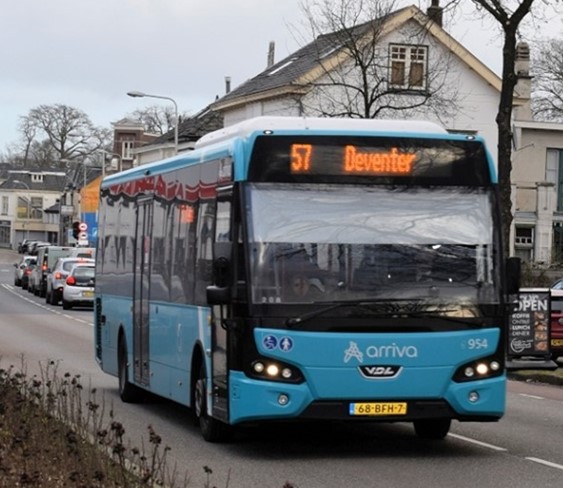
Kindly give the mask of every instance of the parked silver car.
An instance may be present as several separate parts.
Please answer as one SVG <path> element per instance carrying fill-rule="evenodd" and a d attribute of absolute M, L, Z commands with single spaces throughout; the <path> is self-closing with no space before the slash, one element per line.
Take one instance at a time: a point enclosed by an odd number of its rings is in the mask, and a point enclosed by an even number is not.
<path fill-rule="evenodd" d="M 25 255 L 21 257 L 20 261 L 14 264 L 15 269 L 14 274 L 14 286 L 22 286 L 22 278 L 24 274 L 26 268 L 30 262 L 36 262 L 38 257 L 29 255 Z"/>
<path fill-rule="evenodd" d="M 66 279 L 62 294 L 62 305 L 64 310 L 69 309 L 75 306 L 84 306 L 93 307 L 94 299 L 95 273 L 95 266 L 88 264 L 77 264 L 72 269 L 69 275 Z"/>
<path fill-rule="evenodd" d="M 94 265 L 95 261 L 92 259 L 77 257 L 59 257 L 53 267 L 47 274 L 46 279 L 46 292 L 45 297 L 46 303 L 53 305 L 57 305 L 62 298 L 63 290 L 66 280 L 74 266 L 80 264 L 87 264 Z"/>

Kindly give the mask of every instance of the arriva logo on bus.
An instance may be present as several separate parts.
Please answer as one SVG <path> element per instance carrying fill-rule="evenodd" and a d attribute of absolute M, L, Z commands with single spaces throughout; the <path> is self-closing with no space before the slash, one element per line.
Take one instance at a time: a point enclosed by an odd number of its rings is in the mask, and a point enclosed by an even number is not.
<path fill-rule="evenodd" d="M 370 345 L 365 349 L 365 353 L 361 351 L 356 342 L 350 341 L 348 348 L 344 352 L 344 362 L 347 363 L 354 357 L 358 362 L 363 363 L 364 359 L 364 355 L 368 358 L 372 359 L 377 358 L 418 358 L 418 349 L 414 346 L 400 346 L 394 343 L 386 345 Z"/>

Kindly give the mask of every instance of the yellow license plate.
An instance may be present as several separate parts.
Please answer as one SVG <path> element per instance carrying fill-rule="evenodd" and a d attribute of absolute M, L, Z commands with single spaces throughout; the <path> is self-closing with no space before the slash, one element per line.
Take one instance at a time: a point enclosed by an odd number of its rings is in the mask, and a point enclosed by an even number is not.
<path fill-rule="evenodd" d="M 369 403 L 349 403 L 349 414 L 356 416 L 381 416 L 402 415 L 406 415 L 407 411 L 407 402 L 371 402 Z"/>
<path fill-rule="evenodd" d="M 92 297 L 94 296 L 94 292 L 90 291 L 84 291 L 82 294 L 83 297 Z"/>
<path fill-rule="evenodd" d="M 563 345 L 563 340 L 559 339 L 552 339 L 551 342 L 551 346 L 554 347 L 562 347 Z"/>

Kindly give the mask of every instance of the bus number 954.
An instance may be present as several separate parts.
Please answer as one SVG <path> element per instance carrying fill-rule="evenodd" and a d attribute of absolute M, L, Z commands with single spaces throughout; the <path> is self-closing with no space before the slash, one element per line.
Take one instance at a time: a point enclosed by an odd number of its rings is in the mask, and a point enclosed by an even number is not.
<path fill-rule="evenodd" d="M 472 350 L 479 349 L 487 349 L 488 347 L 488 342 L 486 338 L 472 338 L 467 340 L 467 345 L 468 349 Z"/>

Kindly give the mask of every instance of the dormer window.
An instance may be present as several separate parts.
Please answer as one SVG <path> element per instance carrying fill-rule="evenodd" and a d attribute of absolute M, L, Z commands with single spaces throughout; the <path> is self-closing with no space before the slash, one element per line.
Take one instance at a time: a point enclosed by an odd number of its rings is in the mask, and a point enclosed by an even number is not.
<path fill-rule="evenodd" d="M 42 183 L 43 181 L 43 174 L 33 174 L 32 172 L 31 177 L 31 181 L 34 183 Z"/>
<path fill-rule="evenodd" d="M 414 45 L 407 45 L 391 44 L 389 47 L 389 89 L 412 90 L 426 90 L 427 67 L 428 49 L 426 46 Z"/>

